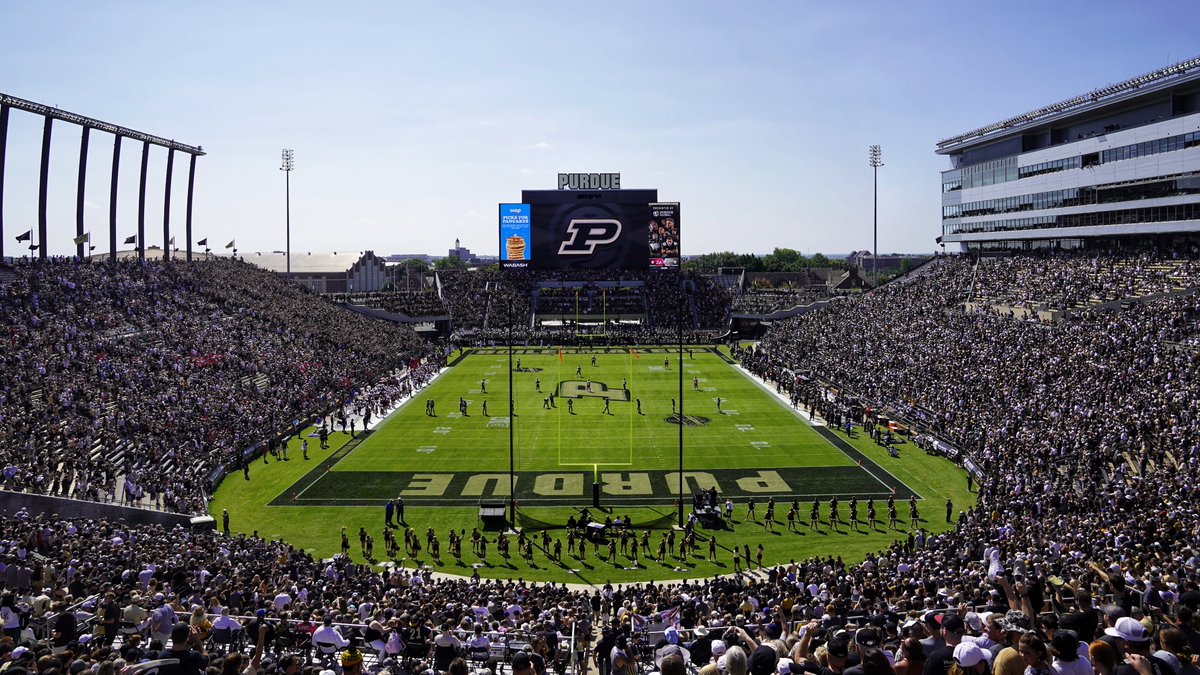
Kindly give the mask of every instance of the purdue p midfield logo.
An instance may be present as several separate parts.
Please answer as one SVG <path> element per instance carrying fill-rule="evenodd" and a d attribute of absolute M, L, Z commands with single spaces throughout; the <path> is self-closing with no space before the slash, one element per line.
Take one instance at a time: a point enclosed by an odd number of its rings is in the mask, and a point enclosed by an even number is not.
<path fill-rule="evenodd" d="M 588 382 L 579 380 L 566 380 L 559 385 L 558 397 L 575 398 L 582 398 L 589 397 L 601 399 L 608 398 L 612 401 L 621 401 L 626 402 L 630 401 L 630 394 L 628 390 L 609 389 L 606 384 L 595 381 L 590 381 L 590 391 L 588 387 Z"/>

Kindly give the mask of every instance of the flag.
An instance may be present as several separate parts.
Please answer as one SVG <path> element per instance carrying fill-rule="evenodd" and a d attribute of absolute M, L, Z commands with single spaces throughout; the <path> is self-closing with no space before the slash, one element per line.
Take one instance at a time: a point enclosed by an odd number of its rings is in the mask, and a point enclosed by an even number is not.
<path fill-rule="evenodd" d="M 73 240 L 74 244 L 79 245 L 86 243 L 89 239 L 90 235 L 89 233 L 85 233 L 74 238 Z"/>
<path fill-rule="evenodd" d="M 631 348 L 630 351 L 631 354 L 635 359 L 640 360 L 640 356 L 637 353 L 635 349 Z"/>
<path fill-rule="evenodd" d="M 28 248 L 32 251 L 39 250 L 40 246 L 36 244 L 31 244 Z"/>
<path fill-rule="evenodd" d="M 206 238 L 199 240 L 197 243 L 198 246 L 206 246 L 208 245 L 207 238 Z"/>
<path fill-rule="evenodd" d="M 16 241 L 20 242 L 23 241 L 29 241 L 32 235 L 32 231 L 31 229 L 16 237 Z"/>
<path fill-rule="evenodd" d="M 231 240 L 224 248 L 229 249 L 234 248 L 236 240 Z"/>
<path fill-rule="evenodd" d="M 170 246 L 174 246 L 175 244 L 175 238 L 173 235 L 169 240 L 169 242 L 168 242 Z"/>
<path fill-rule="evenodd" d="M 124 241 L 124 244 L 134 244 L 136 241 L 136 235 L 127 237 Z"/>

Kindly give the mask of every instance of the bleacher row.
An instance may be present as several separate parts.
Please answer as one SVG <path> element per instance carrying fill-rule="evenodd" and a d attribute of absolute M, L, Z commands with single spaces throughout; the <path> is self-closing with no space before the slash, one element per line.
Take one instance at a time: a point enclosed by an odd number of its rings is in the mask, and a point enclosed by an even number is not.
<path fill-rule="evenodd" d="M 337 409 L 355 386 L 369 385 L 387 373 L 433 351 L 409 329 L 359 317 L 269 273 L 237 261 L 217 260 L 188 264 L 48 262 L 21 262 L 8 270 L 12 280 L 0 290 L 0 308 L 8 347 L 0 356 L 0 414 L 6 422 L 0 430 L 0 485 L 8 489 L 27 490 L 95 501 L 121 501 L 191 513 L 205 512 L 209 479 L 219 467 L 239 464 L 244 451 Z"/>
<path fill-rule="evenodd" d="M 1118 253 L 1008 259 L 1001 265 L 947 257 L 865 295 L 776 325 L 757 349 L 740 354 L 746 367 L 783 387 L 797 387 L 804 372 L 878 409 L 899 409 L 927 434 L 950 442 L 982 470 L 977 506 L 960 514 L 955 530 L 932 536 L 920 531 L 853 564 L 831 555 L 791 562 L 782 548 L 774 564 L 756 574 L 620 588 L 589 588 L 443 577 L 355 565 L 343 557 L 319 561 L 281 541 L 22 513 L 0 521 L 4 623 L 52 617 L 50 637 L 30 641 L 31 655 L 50 657 L 40 675 L 105 668 L 115 653 L 132 663 L 155 655 L 150 648 L 107 652 L 62 631 L 93 596 L 146 600 L 148 611 L 173 602 L 178 617 L 227 613 L 275 622 L 333 622 L 402 635 L 405 644 L 429 644 L 441 628 L 570 633 L 601 637 L 593 652 L 611 653 L 653 619 L 688 630 L 739 626 L 730 647 L 770 661 L 764 675 L 787 657 L 790 672 L 842 672 L 856 659 L 870 666 L 872 675 L 897 675 L 953 639 L 971 637 L 996 675 L 1046 674 L 1077 649 L 1051 654 L 1052 637 L 1070 628 L 1100 672 L 1131 675 L 1137 658 L 1154 659 L 1158 675 L 1190 675 L 1200 640 L 1200 375 L 1195 351 L 1179 348 L 1200 333 L 1200 301 L 1184 291 L 1137 303 L 1104 302 L 1049 326 L 965 308 L 973 287 L 999 297 L 1054 303 L 1063 298 L 1123 298 L 1164 286 L 1192 291 L 1196 252 L 1186 249 L 1154 254 L 1179 264 Z M 55 480 L 76 495 L 115 489 L 119 476 L 164 495 L 163 503 L 200 511 L 208 469 L 281 421 L 319 414 L 342 401 L 348 386 L 376 379 L 431 349 L 403 330 L 376 324 L 239 263 L 85 265 L 58 261 L 15 268 L 16 278 L 1 291 L 6 347 L 0 354 L 0 442 L 6 488 L 49 490 Z M 668 320 L 684 304 L 698 326 L 729 308 L 702 290 L 688 293 L 648 279 L 651 313 Z M 530 288 L 512 285 L 490 296 L 484 326 L 524 299 L 528 319 Z M 850 614 L 875 631 L 848 655 Z M 1112 282 L 1114 271 L 1140 267 L 1148 282 Z M 407 672 L 444 671 L 417 653 Z M 0 662 L 28 659 L 0 641 Z M 616 624 L 609 632 L 590 628 L 606 616 Z M 927 652 L 914 651 L 922 638 L 934 638 Z"/>

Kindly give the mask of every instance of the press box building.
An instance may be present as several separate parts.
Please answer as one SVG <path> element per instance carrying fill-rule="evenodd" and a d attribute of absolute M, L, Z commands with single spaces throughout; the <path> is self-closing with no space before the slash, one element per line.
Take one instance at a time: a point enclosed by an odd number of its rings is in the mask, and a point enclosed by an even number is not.
<path fill-rule="evenodd" d="M 940 141 L 935 152 L 949 157 L 952 168 L 942 173 L 942 244 L 958 244 L 961 250 L 1079 248 L 1101 239 L 1200 234 L 1200 58 L 1196 58 Z"/>

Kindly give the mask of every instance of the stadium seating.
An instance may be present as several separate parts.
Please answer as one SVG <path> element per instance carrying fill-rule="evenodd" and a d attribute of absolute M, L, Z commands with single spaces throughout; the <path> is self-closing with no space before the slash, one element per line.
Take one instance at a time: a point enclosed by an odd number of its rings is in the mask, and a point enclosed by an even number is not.
<path fill-rule="evenodd" d="M 7 421 L 0 430 L 0 462 L 4 464 L 3 487 L 98 501 L 132 502 L 189 513 L 204 512 L 214 470 L 239 465 L 245 450 L 289 432 L 340 407 L 353 387 L 372 383 L 432 352 L 411 330 L 358 317 L 250 265 L 226 259 L 186 265 L 50 262 L 16 264 L 14 281 L 0 290 L 0 307 L 9 347 L 0 354 L 0 415 Z"/>
<path fill-rule="evenodd" d="M 543 632 L 575 637 L 584 653 L 594 632 L 605 655 L 617 637 L 598 627 L 607 620 L 627 631 L 642 664 L 653 664 L 653 647 L 676 632 L 694 648 L 727 636 L 760 663 L 759 640 L 815 673 L 856 639 L 838 632 L 848 623 L 870 626 L 901 663 L 916 659 L 913 643 L 941 625 L 935 617 L 958 613 L 972 639 L 992 662 L 1015 658 L 1014 641 L 1029 628 L 1067 664 L 1075 648 L 1060 629 L 1071 627 L 1085 642 L 1108 633 L 1129 644 L 1146 628 L 1164 663 L 1189 664 L 1200 585 L 1200 390 L 1200 313 L 1193 253 L 1182 250 L 983 260 L 945 257 L 870 293 L 776 325 L 755 350 L 735 350 L 747 368 L 798 393 L 797 403 L 832 412 L 830 391 L 894 413 L 921 432 L 946 440 L 983 471 L 978 503 L 945 535 L 916 533 L 854 565 L 832 556 L 782 563 L 750 575 L 601 589 L 377 571 L 340 557 L 320 562 L 280 541 L 20 512 L 0 519 L 5 605 L 28 625 L 29 657 L 0 646 L 0 658 L 26 662 L 49 650 L 49 629 L 67 611 L 93 632 L 99 594 L 112 591 L 123 608 L 143 601 L 147 611 L 225 608 L 251 626 L 260 610 L 268 623 L 330 617 L 349 638 L 373 631 L 411 647 L 393 671 L 424 672 L 433 630 L 447 622 L 469 634 L 477 622 L 494 643 L 515 644 Z M 195 509 L 205 472 L 278 419 L 323 415 L 351 383 L 375 380 L 429 349 L 404 329 L 370 323 L 238 262 L 195 265 L 20 265 L 0 292 L 6 331 L 0 397 L 6 487 L 97 498 L 131 476 L 173 505 Z M 696 331 L 728 308 L 699 281 L 690 301 L 649 280 L 653 319 L 666 323 L 686 303 Z M 97 639 L 70 642 L 62 671 L 103 670 L 111 654 Z M 1037 303 L 1076 310 L 1051 323 L 1023 320 L 991 306 Z M 475 279 L 452 279 L 451 313 L 478 310 Z M 153 651 L 122 636 L 117 653 L 130 663 L 149 659 Z M 529 303 L 531 288 L 516 286 L 510 298 Z M 394 668 L 373 655 L 371 668 Z"/>

